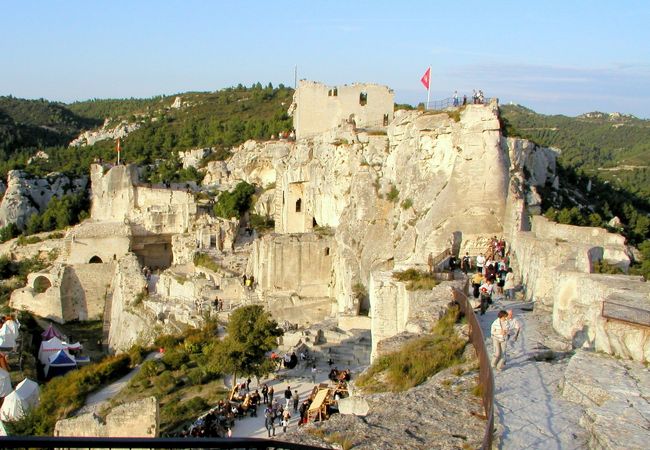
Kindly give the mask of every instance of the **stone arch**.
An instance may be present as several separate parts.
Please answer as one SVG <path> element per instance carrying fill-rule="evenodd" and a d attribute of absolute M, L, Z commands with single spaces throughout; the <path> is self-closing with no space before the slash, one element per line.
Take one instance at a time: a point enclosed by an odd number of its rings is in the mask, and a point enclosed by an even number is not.
<path fill-rule="evenodd" d="M 99 264 L 103 263 L 103 261 L 99 256 L 95 255 L 96 256 L 91 257 L 89 261 L 90 264 Z"/>
<path fill-rule="evenodd" d="M 47 277 L 40 275 L 42 276 L 37 276 L 34 280 L 33 284 L 33 288 L 36 293 L 42 293 L 44 292 L 52 286 L 51 282 Z"/>

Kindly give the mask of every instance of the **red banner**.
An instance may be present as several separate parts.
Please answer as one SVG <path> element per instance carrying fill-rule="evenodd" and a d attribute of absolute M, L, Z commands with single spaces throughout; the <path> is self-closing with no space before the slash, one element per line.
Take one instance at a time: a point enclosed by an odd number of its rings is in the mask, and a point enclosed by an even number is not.
<path fill-rule="evenodd" d="M 428 90 L 430 85 L 430 76 L 431 68 L 429 67 L 424 74 L 421 79 L 421 81 L 425 88 Z"/>

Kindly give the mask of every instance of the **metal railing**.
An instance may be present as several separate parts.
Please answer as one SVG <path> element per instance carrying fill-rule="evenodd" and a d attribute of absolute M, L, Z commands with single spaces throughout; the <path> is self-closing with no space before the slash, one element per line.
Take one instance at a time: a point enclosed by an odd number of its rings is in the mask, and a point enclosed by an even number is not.
<path fill-rule="evenodd" d="M 109 448 L 122 449 L 126 448 L 135 449 L 145 448 L 150 449 L 240 449 L 263 450 L 277 449 L 296 450 L 323 450 L 323 447 L 259 438 L 109 438 L 87 437 L 23 437 L 12 436 L 0 438 L 0 448 L 29 448 L 56 449 Z"/>
<path fill-rule="evenodd" d="M 469 96 L 465 99 L 462 97 L 455 99 L 451 97 L 439 100 L 429 101 L 426 105 L 426 110 L 443 110 L 443 109 L 459 107 L 464 105 L 477 104 L 488 104 L 494 99 L 485 97 L 481 101 L 477 102 L 471 97 Z"/>
<path fill-rule="evenodd" d="M 494 421 L 494 379 L 490 359 L 485 346 L 485 340 L 480 325 L 471 305 L 466 295 L 458 289 L 454 289 L 453 294 L 455 302 L 460 306 L 461 311 L 466 318 L 470 331 L 469 335 L 470 341 L 474 347 L 478 357 L 480 366 L 479 371 L 479 382 L 486 423 L 481 449 L 487 450 L 492 448 Z"/>

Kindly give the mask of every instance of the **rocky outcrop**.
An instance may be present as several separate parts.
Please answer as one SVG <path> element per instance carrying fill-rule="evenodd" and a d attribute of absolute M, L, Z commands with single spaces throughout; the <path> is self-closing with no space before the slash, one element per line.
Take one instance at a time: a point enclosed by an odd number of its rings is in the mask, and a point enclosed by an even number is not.
<path fill-rule="evenodd" d="M 53 196 L 61 197 L 65 195 L 83 192 L 87 185 L 88 179 L 84 177 L 73 179 L 53 172 L 45 178 L 35 178 L 20 170 L 10 170 L 7 176 L 7 186 L 0 204 L 0 228 L 12 223 L 23 229 L 31 215 L 42 213 Z"/>
<path fill-rule="evenodd" d="M 72 418 L 57 421 L 55 426 L 54 437 L 129 437 L 154 438 L 159 436 L 159 408 L 157 399 L 153 396 L 145 399 L 120 405 L 112 409 L 103 419 L 94 413 L 83 414 Z"/>
<path fill-rule="evenodd" d="M 146 293 L 147 283 L 137 258 L 134 254 L 129 253 L 118 260 L 115 276 L 113 280 L 113 288 L 110 311 L 104 313 L 110 315 L 110 330 L 108 340 L 109 349 L 113 352 L 127 351 L 133 344 L 150 345 L 155 337 L 161 330 L 156 328 L 157 317 L 142 306 L 142 298 Z"/>
<path fill-rule="evenodd" d="M 590 352 L 577 351 L 570 361 L 565 374 L 562 393 L 566 399 L 584 406 L 586 410 L 579 423 L 589 432 L 589 447 L 593 449 L 646 449 L 650 430 L 650 374 L 647 368 L 638 363 L 620 360 Z"/>
<path fill-rule="evenodd" d="M 194 149 L 183 151 L 178 152 L 180 158 L 184 169 L 192 167 L 198 169 L 200 162 L 213 150 L 210 148 L 202 148 L 200 149 Z"/>
<path fill-rule="evenodd" d="M 127 135 L 141 127 L 141 123 L 129 123 L 126 121 L 122 121 L 117 125 L 109 128 L 109 120 L 108 118 L 100 129 L 96 130 L 85 131 L 72 141 L 70 142 L 69 146 L 82 146 L 93 145 L 98 142 L 111 139 L 112 140 L 126 137 Z"/>
<path fill-rule="evenodd" d="M 346 439 L 354 449 L 390 450 L 404 448 L 448 449 L 453 448 L 480 448 L 486 423 L 482 418 L 483 411 L 480 399 L 472 394 L 477 374 L 473 371 L 467 371 L 473 362 L 460 368 L 443 370 L 422 384 L 403 393 L 383 393 L 350 398 L 342 402 L 342 414 L 332 415 L 329 420 L 305 425 L 298 431 L 286 434 L 287 441 L 323 446 L 323 441 L 340 443 Z M 453 375 L 457 373 L 465 371 L 461 376 Z"/>

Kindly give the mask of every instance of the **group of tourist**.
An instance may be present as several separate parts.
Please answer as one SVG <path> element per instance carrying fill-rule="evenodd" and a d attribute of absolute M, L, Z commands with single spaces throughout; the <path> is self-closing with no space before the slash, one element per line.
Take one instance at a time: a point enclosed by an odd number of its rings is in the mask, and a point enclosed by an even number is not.
<path fill-rule="evenodd" d="M 514 300 L 515 282 L 514 272 L 510 266 L 510 256 L 508 251 L 507 253 L 505 240 L 494 237 L 491 241 L 487 251 L 478 255 L 473 263 L 468 252 L 463 256 L 460 263 L 460 267 L 466 274 L 475 267 L 475 273 L 471 276 L 472 296 L 474 298 L 473 307 L 480 309 L 480 314 L 483 315 L 489 305 L 493 303 L 493 297 L 504 297 L 511 300 Z"/>
<path fill-rule="evenodd" d="M 478 89 L 479 90 L 473 90 L 472 100 L 474 104 L 482 104 L 486 101 L 482 90 Z M 458 91 L 454 91 L 452 98 L 454 107 L 460 106 L 460 99 Z M 468 100 L 467 95 L 463 95 L 462 104 L 463 106 L 467 104 Z"/>

